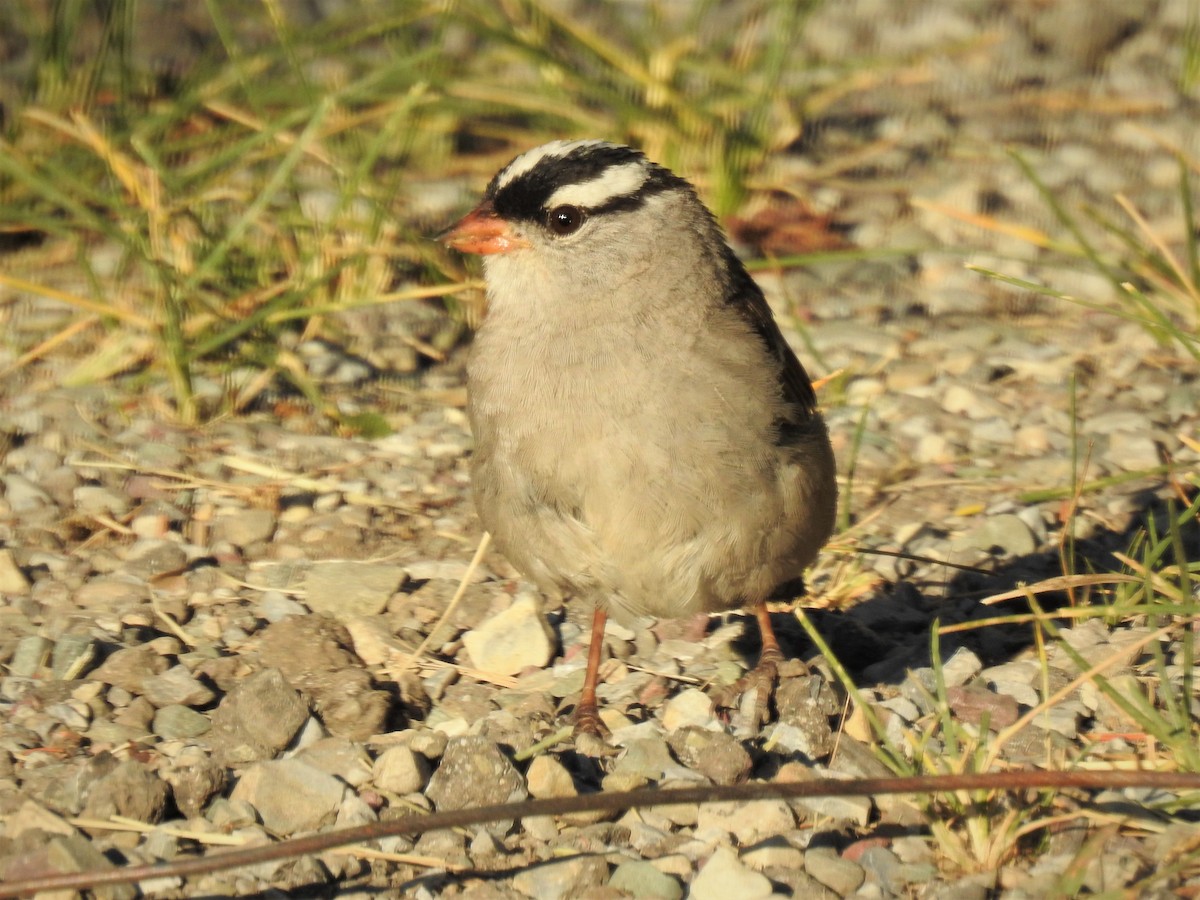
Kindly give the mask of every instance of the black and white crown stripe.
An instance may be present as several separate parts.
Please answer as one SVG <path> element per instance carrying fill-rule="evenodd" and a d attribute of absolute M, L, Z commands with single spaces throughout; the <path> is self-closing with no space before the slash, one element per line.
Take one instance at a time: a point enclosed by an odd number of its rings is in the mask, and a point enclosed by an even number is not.
<path fill-rule="evenodd" d="M 686 181 L 650 161 L 638 150 L 601 141 L 555 141 L 519 156 L 498 173 L 489 185 L 485 194 L 501 217 L 512 220 L 544 221 L 547 212 L 562 206 L 574 206 L 590 214 L 639 208 L 650 196 L 671 189 L 691 189 Z"/>
<path fill-rule="evenodd" d="M 532 171 L 546 159 L 560 159 L 580 149 L 606 146 L 606 142 L 598 140 L 577 140 L 573 141 L 555 140 L 521 154 L 514 159 L 495 176 L 488 190 L 489 194 L 503 189 L 522 176 Z"/>

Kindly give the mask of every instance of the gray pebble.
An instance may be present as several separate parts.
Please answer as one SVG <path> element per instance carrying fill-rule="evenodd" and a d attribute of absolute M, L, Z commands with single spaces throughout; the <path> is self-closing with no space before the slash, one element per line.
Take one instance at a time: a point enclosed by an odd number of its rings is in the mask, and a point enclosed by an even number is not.
<path fill-rule="evenodd" d="M 212 527 L 213 542 L 227 542 L 236 547 L 244 548 L 268 540 L 276 529 L 276 517 L 272 511 L 265 509 L 251 509 L 234 509 L 230 514 L 219 516 L 214 520 Z"/>
<path fill-rule="evenodd" d="M 231 800 L 245 802 L 255 809 L 266 828 L 275 833 L 287 835 L 312 830 L 333 822 L 347 788 L 342 781 L 298 759 L 257 762 L 242 773 L 231 795 Z"/>
<path fill-rule="evenodd" d="M 630 860 L 619 864 L 613 872 L 608 881 L 608 886 L 639 900 L 680 900 L 683 896 L 683 888 L 676 879 L 660 871 L 648 862 L 637 860 Z"/>
<path fill-rule="evenodd" d="M 213 701 L 216 697 L 211 689 L 193 676 L 185 666 L 176 665 L 157 675 L 144 679 L 142 686 L 144 695 L 153 704 L 161 707 L 173 704 L 180 704 L 186 706 L 203 706 Z"/>
<path fill-rule="evenodd" d="M 1032 532 L 1022 519 L 1016 515 L 1008 514 L 988 517 L 984 522 L 965 534 L 954 539 L 951 544 L 951 549 L 957 551 L 978 550 L 984 553 L 1008 557 L 1032 554 L 1036 549 Z"/>
<path fill-rule="evenodd" d="M 769 897 L 773 892 L 770 880 L 742 863 L 733 849 L 726 846 L 720 846 L 703 865 L 691 883 L 688 895 L 691 900 L 727 900 L 731 897 L 737 897 L 741 900 Z"/>
<path fill-rule="evenodd" d="M 804 852 L 804 870 L 814 879 L 840 896 L 846 896 L 857 890 L 865 878 L 865 872 L 859 864 L 841 857 L 831 848 L 813 848 Z"/>
<path fill-rule="evenodd" d="M 426 785 L 429 775 L 429 767 L 425 757 L 408 746 L 389 747 L 374 761 L 372 781 L 379 789 L 402 795 L 421 791 Z"/>
<path fill-rule="evenodd" d="M 306 614 L 307 610 L 304 605 L 279 591 L 270 590 L 264 591 L 255 607 L 255 614 L 268 622 L 276 622 L 290 616 Z"/>
<path fill-rule="evenodd" d="M 550 900 L 564 900 L 584 894 L 591 888 L 604 884 L 609 878 L 608 865 L 602 857 L 579 855 L 523 869 L 513 879 L 513 886 L 528 897 Z"/>
<path fill-rule="evenodd" d="M 290 742 L 308 718 L 308 708 L 301 696 L 289 686 L 278 669 L 265 669 L 237 684 L 225 697 L 212 715 L 212 731 L 205 738 L 219 760 L 229 765 L 271 758 Z"/>
<path fill-rule="evenodd" d="M 376 615 L 384 611 L 391 597 L 405 581 L 406 573 L 404 567 L 396 565 L 350 561 L 319 562 L 311 568 L 305 579 L 305 604 L 315 612 L 321 612 L 343 621 L 362 616 Z"/>
<path fill-rule="evenodd" d="M 440 811 L 513 802 L 527 797 L 524 779 L 496 744 L 482 737 L 465 736 L 452 739 L 448 742 L 439 766 L 429 781 L 425 794 Z M 511 823 L 488 823 L 487 830 L 499 834 L 506 832 Z"/>
<path fill-rule="evenodd" d="M 151 732 L 165 739 L 185 739 L 197 737 L 209 731 L 211 727 L 211 720 L 206 716 L 184 705 L 172 704 L 163 706 L 155 713 L 151 726 Z"/>
<path fill-rule="evenodd" d="M 46 859 L 52 869 L 59 872 L 79 872 L 102 871 L 113 868 L 113 863 L 89 841 L 81 835 L 54 837 L 47 846 Z M 92 891 L 98 900 L 133 900 L 138 894 L 136 887 L 130 884 L 115 884 L 95 887 Z"/>

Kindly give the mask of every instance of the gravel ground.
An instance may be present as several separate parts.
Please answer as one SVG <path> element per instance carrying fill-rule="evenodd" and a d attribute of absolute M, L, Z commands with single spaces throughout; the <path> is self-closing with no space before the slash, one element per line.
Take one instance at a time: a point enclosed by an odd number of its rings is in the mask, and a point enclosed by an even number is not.
<path fill-rule="evenodd" d="M 132 383 L 56 388 L 69 359 L 22 371 L 0 394 L 0 663 L 0 873 L 10 880 L 38 871 L 171 859 L 218 838 L 252 843 L 406 814 L 592 790 L 884 772 L 861 723 L 786 606 L 774 615 L 785 649 L 816 667 L 785 672 L 775 719 L 761 730 L 715 718 L 706 689 L 735 680 L 757 652 L 747 617 L 608 627 L 602 699 L 619 754 L 595 760 L 564 745 L 526 760 L 517 755 L 555 731 L 582 681 L 590 610 L 544 607 L 501 556 L 488 554 L 444 618 L 480 535 L 468 492 L 463 348 L 428 367 L 396 335 L 433 341 L 449 327 L 439 307 L 410 305 L 354 314 L 352 345 L 302 344 L 295 349 L 343 411 L 381 410 L 394 433 L 376 441 L 331 436 L 327 422 L 282 397 L 274 410 L 185 431 L 164 416 L 165 387 Z M 1102 571 L 1172 493 L 1163 476 L 1134 477 L 1083 497 L 1073 519 L 1063 502 L 1022 500 L 1031 489 L 1069 486 L 1078 464 L 1090 479 L 1141 474 L 1171 460 L 1180 472 L 1198 471 L 1197 366 L 1132 322 L 1016 289 L 964 269 L 964 260 L 1102 303 L 1113 289 L 1095 270 L 969 218 L 984 215 L 1058 236 L 1063 229 L 1003 148 L 1017 146 L 1064 205 L 1122 215 L 1111 198 L 1120 191 L 1174 247 L 1185 234 L 1174 148 L 1200 159 L 1196 90 L 1180 92 L 1184 35 L 1196 22 L 1188 2 L 827 3 L 806 26 L 801 45 L 821 65 L 859 54 L 906 60 L 829 102 L 800 145 L 776 160 L 773 178 L 805 195 L 843 242 L 868 250 L 906 250 L 759 276 L 796 346 L 815 373 L 843 372 L 822 390 L 845 484 L 854 523 L 811 572 L 805 607 L 896 739 L 931 733 L 926 755 L 952 754 L 934 727 L 929 629 L 996 616 L 981 598 L 1059 572 L 1066 537 Z M 1148 812 L 1162 797 L 1113 793 L 1092 800 L 1133 811 L 1145 827 L 1118 830 L 1082 813 L 1025 853 L 962 861 L 912 802 L 886 798 L 664 808 L 605 818 L 534 819 L 381 842 L 393 861 L 339 853 L 141 887 L 149 897 L 242 896 L 275 890 L 317 896 L 621 897 L 1041 897 L 1072 883 L 1085 892 L 1127 889 L 1197 842 L 1196 819 Z M 1062 648 L 1048 648 L 1044 670 L 1027 628 L 958 631 L 941 639 L 948 705 L 956 722 L 995 734 L 1080 672 Z M 1022 765 L 1139 758 L 1135 723 L 1086 682 L 1001 748 L 1000 763 Z M 1091 619 L 1068 630 L 1067 641 L 1090 662 L 1120 656 L 1107 675 L 1130 691 L 1146 691 L 1149 621 L 1109 627 Z M 0 288 L 0 312 L 8 332 L 0 368 L 66 321 L 63 308 Z M 1200 867 L 1193 861 L 1140 895 L 1200 892 Z M 0 266 L 34 278 L 49 249 L 7 252 Z M 447 222 L 479 184 L 463 183 L 433 215 Z M 119 832 L 95 824 L 116 814 L 150 825 Z M 1060 796 L 1054 814 L 1080 810 L 1083 796 Z M 1089 237 L 1107 248 L 1113 239 L 1085 217 Z M 1169 666 L 1182 651 L 1179 642 L 1160 644 Z M 118 886 L 96 896 L 134 896 Z"/>

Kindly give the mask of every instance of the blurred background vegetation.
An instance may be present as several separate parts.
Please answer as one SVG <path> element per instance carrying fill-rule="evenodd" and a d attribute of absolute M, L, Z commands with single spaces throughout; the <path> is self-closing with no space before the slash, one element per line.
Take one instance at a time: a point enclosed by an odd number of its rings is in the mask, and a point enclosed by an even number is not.
<path fill-rule="evenodd" d="M 771 163 L 803 148 L 830 107 L 854 116 L 853 96 L 885 83 L 895 92 L 989 44 L 989 34 L 930 36 L 891 49 L 865 46 L 859 55 L 798 49 L 818 0 L 577 2 L 546 0 L 10 0 L 0 6 L 0 250 L 43 244 L 54 249 L 31 278 L 0 269 L 0 286 L 68 306 L 74 315 L 33 342 L 14 345 L 0 376 L 18 374 L 56 350 L 75 348 L 65 384 L 99 384 L 118 374 L 168 382 L 170 413 L 185 424 L 248 408 L 270 383 L 284 383 L 344 427 L 371 433 L 383 424 L 349 420 L 328 403 L 296 350 L 305 338 L 335 337 L 348 311 L 440 297 L 454 315 L 450 326 L 394 339 L 427 359 L 440 359 L 472 319 L 478 282 L 428 238 L 469 205 L 473 193 L 513 154 L 550 138 L 587 136 L 627 142 L 697 181 L 702 194 L 727 225 L 752 193 L 809 194 L 823 181 L 863 168 L 895 146 L 887 135 L 838 149 L 801 179 L 778 177 Z M 1179 257 L 1120 210 L 1098 225 L 1112 240 L 1095 243 L 1096 217 L 1062 201 L 1033 165 L 1014 154 L 1044 206 L 1045 218 L 1020 232 L 1033 253 L 1053 252 L 1101 277 L 1113 294 L 1102 301 L 1200 360 L 1200 271 L 1193 228 Z M 1138 10 L 1104 5 L 1084 18 L 1090 29 L 1058 47 L 1053 16 L 1023 22 L 1029 41 L 1049 58 L 1085 73 L 1138 25 Z M 909 253 L 904 247 L 851 248 L 817 215 L 812 224 L 782 225 L 818 238 L 810 250 L 851 259 Z M 1195 91 L 1200 27 L 1185 33 L 1176 77 L 1181 91 Z M 1064 298 L 1062 290 L 982 269 L 982 274 L 1018 292 Z M 1185 218 L 1192 218 L 1191 160 L 1180 155 L 1180 195 Z M 1045 121 L 1075 99 L 1052 96 L 1052 81 L 1043 106 L 1030 112 Z M 224 374 L 218 391 L 197 389 L 197 376 L 212 367 Z M 766 247 L 777 264 L 796 265 L 813 257 Z M 986 216 L 975 216 L 972 227 L 1000 227 Z"/>
<path fill-rule="evenodd" d="M 0 241 L 11 247 L 51 237 L 64 238 L 83 280 L 29 284 L 9 276 L 9 287 L 55 295 L 87 316 L 74 329 L 107 328 L 107 334 L 67 377 L 68 383 L 87 383 L 141 367 L 169 378 L 177 417 L 190 423 L 214 412 L 199 406 L 193 383 L 197 361 L 217 358 L 282 376 L 318 403 L 318 392 L 286 352 L 285 333 L 334 311 L 440 293 L 452 300 L 463 272 L 426 238 L 467 202 L 450 179 L 475 165 L 479 183 L 515 151 L 555 136 L 600 136 L 637 145 L 668 165 L 704 176 L 704 193 L 722 215 L 736 210 L 766 155 L 795 141 L 819 78 L 797 66 L 789 51 L 811 5 L 767 0 L 732 8 L 719 2 L 567 5 L 536 0 L 372 0 L 351 4 L 296 0 L 13 0 L 0 7 L 0 47 L 4 142 L 0 147 Z M 76 335 L 59 331 L 47 337 L 52 347 Z"/>

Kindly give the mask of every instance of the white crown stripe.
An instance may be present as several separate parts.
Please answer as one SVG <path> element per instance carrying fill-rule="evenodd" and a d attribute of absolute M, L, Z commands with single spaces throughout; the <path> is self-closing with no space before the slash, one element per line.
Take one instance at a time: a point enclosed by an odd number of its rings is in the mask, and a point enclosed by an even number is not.
<path fill-rule="evenodd" d="M 595 208 L 614 198 L 631 195 L 643 186 L 649 175 L 646 165 L 641 160 L 608 168 L 598 176 L 585 182 L 565 185 L 554 192 L 545 203 L 547 210 L 562 205 L 571 205 L 586 208 Z"/>
<path fill-rule="evenodd" d="M 578 140 L 574 141 L 556 140 L 530 150 L 513 160 L 497 177 L 497 189 L 501 189 L 519 177 L 531 171 L 544 160 L 550 158 L 560 158 L 579 148 L 589 146 L 604 145 L 605 141 L 595 140 Z"/>

